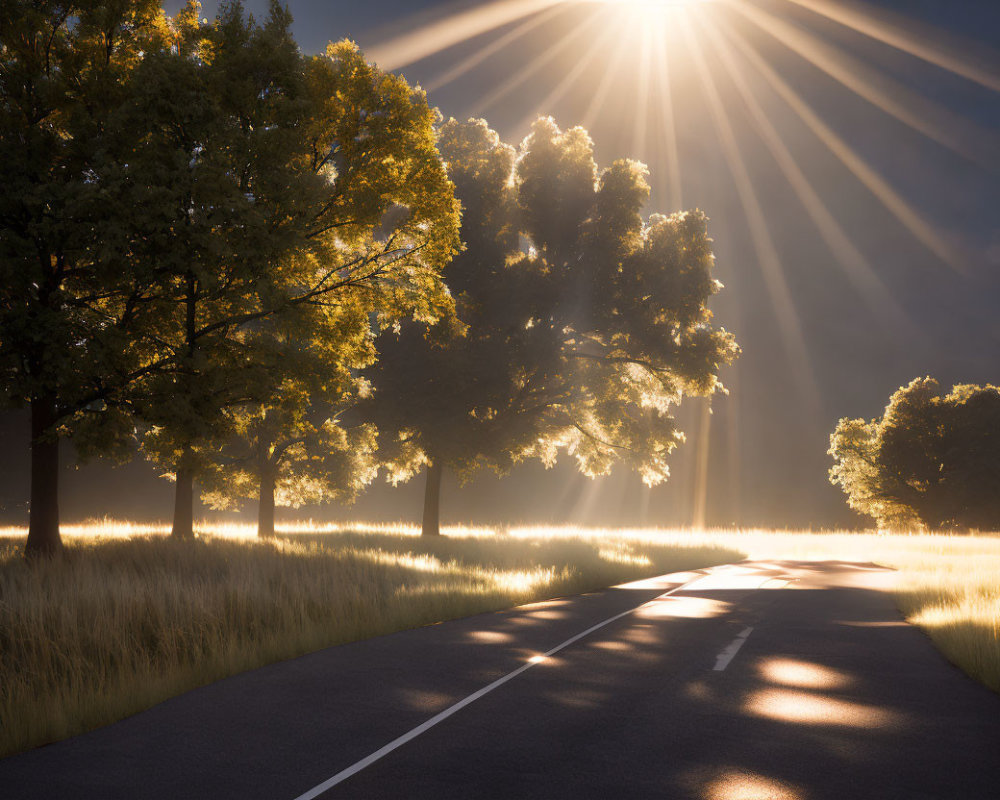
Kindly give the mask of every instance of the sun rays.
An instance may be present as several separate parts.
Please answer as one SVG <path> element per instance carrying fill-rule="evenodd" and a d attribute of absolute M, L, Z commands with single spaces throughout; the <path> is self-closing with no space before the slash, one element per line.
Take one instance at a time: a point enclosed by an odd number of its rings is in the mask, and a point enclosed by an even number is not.
<path fill-rule="evenodd" d="M 739 146 L 735 132 L 691 20 L 684 17 L 681 23 L 692 59 L 701 80 L 722 150 L 747 220 L 752 244 L 782 335 L 782 341 L 794 371 L 793 379 L 797 383 L 802 398 L 812 411 L 821 411 L 822 404 L 801 324 L 780 257 L 766 220 L 766 215 Z"/>
<path fill-rule="evenodd" d="M 562 5 L 561 0 L 501 0 L 484 4 L 426 24 L 415 30 L 389 39 L 369 50 L 369 56 L 384 69 L 395 70 L 441 52 L 468 40 L 546 10 L 553 6 Z"/>
<path fill-rule="evenodd" d="M 826 0 L 788 0 L 864 35 L 1000 93 L 1000 68 L 995 55 L 970 46 L 969 42 L 950 41 L 947 35 L 937 29 L 932 29 L 886 9 L 852 7 Z"/>
<path fill-rule="evenodd" d="M 945 263 L 957 270 L 962 270 L 962 260 L 952 247 L 936 229 L 933 223 L 926 219 L 903 198 L 896 190 L 841 137 L 836 134 L 786 81 L 752 47 L 745 38 L 726 26 L 727 38 L 751 64 L 812 132 L 883 205 L 914 237 Z"/>
<path fill-rule="evenodd" d="M 810 185 L 779 129 L 764 125 L 757 92 L 733 58 L 734 50 L 801 119 L 813 133 L 915 238 L 943 261 L 957 268 L 963 260 L 954 247 L 831 127 L 781 75 L 751 38 L 762 32 L 833 81 L 915 131 L 987 169 L 1000 170 L 1000 138 L 818 36 L 783 19 L 774 9 L 786 5 L 802 10 L 990 89 L 1000 90 L 1000 56 L 978 44 L 974 46 L 923 28 L 902 15 L 824 0 L 788 0 L 765 7 L 753 0 L 498 0 L 434 20 L 369 48 L 371 56 L 385 68 L 397 69 L 444 53 L 472 39 L 480 42 L 476 50 L 439 71 L 423 88 L 436 91 L 507 55 L 527 35 L 543 27 L 549 33 L 547 46 L 505 77 L 464 109 L 468 114 L 490 114 L 499 104 L 525 100 L 511 95 L 528 83 L 546 88 L 540 100 L 523 109 L 519 127 L 535 113 L 546 113 L 554 104 L 572 97 L 579 121 L 587 128 L 598 123 L 610 97 L 619 101 L 623 89 L 634 97 L 630 119 L 619 121 L 629 132 L 629 155 L 662 165 L 670 209 L 679 208 L 683 197 L 677 127 L 675 66 L 691 59 L 691 42 L 720 54 L 707 69 L 710 77 L 719 72 L 734 81 L 751 111 L 756 135 L 760 135 L 797 195 L 804 201 L 824 241 L 860 287 L 877 290 L 877 277 L 833 217 L 816 202 L 823 193 Z M 598 62 L 598 82 L 588 87 L 582 79 Z M 562 68 L 567 51 L 579 54 L 569 68 Z M 680 32 L 693 27 L 697 30 L 682 43 Z M 689 98 L 691 86 L 681 90 Z M 748 132 L 736 131 L 741 140 Z"/>
<path fill-rule="evenodd" d="M 727 309 L 726 325 L 745 324 L 766 314 L 780 339 L 789 382 L 805 409 L 822 410 L 824 391 L 813 375 L 817 342 L 813 321 L 802 317 L 803 266 L 786 251 L 787 222 L 771 211 L 776 198 L 796 209 L 800 237 L 811 236 L 854 301 L 880 330 L 903 342 L 925 335 L 884 272 L 884 255 L 869 230 L 884 223 L 884 240 L 906 245 L 921 269 L 970 275 L 982 268 L 986 257 L 952 231 L 950 219 L 928 211 L 930 192 L 915 190 L 902 155 L 878 156 L 897 137 L 911 153 L 923 147 L 960 166 L 957 174 L 1000 174 L 1000 135 L 958 112 L 946 94 L 900 75 L 899 64 L 962 87 L 967 96 L 989 98 L 1000 89 L 1000 55 L 986 47 L 869 3 L 826 0 L 502 0 L 479 4 L 419 25 L 368 50 L 383 67 L 411 69 L 426 60 L 429 77 L 422 83 L 447 113 L 488 117 L 509 138 L 522 137 L 538 114 L 555 114 L 562 124 L 582 124 L 613 157 L 633 157 L 650 165 L 653 192 L 650 209 L 667 212 L 707 203 L 720 242 L 739 234 L 746 239 L 738 270 L 757 272 L 766 308 Z M 708 493 L 710 419 L 706 405 L 695 426 L 691 507 L 695 523 L 704 524 Z M 751 420 L 734 395 L 715 429 L 713 448 L 727 450 L 731 483 L 740 448 L 739 419 Z M 866 202 L 879 217 L 859 229 L 857 202 Z M 962 177 L 949 177 L 934 190 L 960 196 Z M 739 382 L 739 365 L 725 381 L 732 387 Z M 722 195 L 735 212 L 720 211 Z"/>
<path fill-rule="evenodd" d="M 570 48 L 577 44 L 589 34 L 592 36 L 598 33 L 599 26 L 604 22 L 600 13 L 592 13 L 574 25 L 571 30 L 535 58 L 490 92 L 477 100 L 467 111 L 467 116 L 474 117 L 480 115 L 492 107 L 533 76 L 539 73 L 544 67 Z"/>
<path fill-rule="evenodd" d="M 884 112 L 943 146 L 994 171 L 1000 171 L 1000 139 L 959 116 L 940 104 L 921 96 L 887 74 L 866 65 L 858 59 L 745 0 L 725 0 L 728 8 L 732 8 L 808 62 Z"/>

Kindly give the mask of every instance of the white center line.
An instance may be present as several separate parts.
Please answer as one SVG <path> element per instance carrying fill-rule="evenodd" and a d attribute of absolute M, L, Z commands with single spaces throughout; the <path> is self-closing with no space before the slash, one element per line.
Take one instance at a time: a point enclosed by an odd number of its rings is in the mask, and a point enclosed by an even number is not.
<path fill-rule="evenodd" d="M 297 797 L 295 800 L 312 800 L 342 782 L 376 762 L 382 758 L 454 714 L 527 670 L 543 662 L 553 655 L 579 640 L 604 627 L 640 609 L 676 592 L 690 587 L 693 580 L 674 588 L 660 595 L 652 601 L 622 612 L 594 625 L 559 644 L 542 655 L 535 656 L 521 666 L 454 704 L 408 732 L 398 737 L 370 755 L 362 759 Z"/>
<path fill-rule="evenodd" d="M 754 627 L 747 627 L 717 656 L 714 671 L 724 671 L 729 664 L 746 641 Z"/>

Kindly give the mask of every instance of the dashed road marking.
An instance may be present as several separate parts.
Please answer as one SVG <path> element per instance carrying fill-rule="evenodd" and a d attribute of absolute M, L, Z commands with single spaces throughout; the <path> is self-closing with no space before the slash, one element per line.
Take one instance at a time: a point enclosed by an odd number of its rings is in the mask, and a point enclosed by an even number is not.
<path fill-rule="evenodd" d="M 753 630 L 753 627 L 747 627 L 723 650 L 719 654 L 716 658 L 716 663 L 714 667 L 714 671 L 724 671 L 746 641 Z"/>

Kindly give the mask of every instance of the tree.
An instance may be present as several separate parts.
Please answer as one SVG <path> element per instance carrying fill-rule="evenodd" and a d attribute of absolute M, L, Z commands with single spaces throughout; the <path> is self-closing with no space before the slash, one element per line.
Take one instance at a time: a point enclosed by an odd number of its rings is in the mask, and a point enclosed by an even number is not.
<path fill-rule="evenodd" d="M 116 421 L 107 431 L 127 429 L 111 407 L 120 388 L 145 372 L 147 352 L 126 344 L 127 310 L 124 299 L 137 293 L 135 277 L 127 267 L 127 243 L 133 232 L 115 216 L 116 205 L 110 200 L 121 184 L 121 156 L 136 131 L 112 122 L 134 86 L 131 78 L 144 51 L 160 48 L 166 28 L 156 0 L 116 0 L 112 2 L 57 2 L 53 0 L 5 0 L 0 9 L 0 248 L 0 403 L 31 408 L 31 501 L 26 556 L 51 555 L 61 549 L 58 506 L 59 438 L 78 432 L 80 422 L 98 413 Z M 120 437 L 106 435 L 89 443 L 105 451 L 120 444 Z"/>
<path fill-rule="evenodd" d="M 938 383 L 930 378 L 917 378 L 893 394 L 880 420 L 841 419 L 831 437 L 830 453 L 836 463 L 830 471 L 830 481 L 844 490 L 851 508 L 874 518 L 881 528 L 967 528 L 990 529 L 1000 527 L 1000 389 L 994 386 L 955 385 L 949 393 L 941 397 Z"/>
<path fill-rule="evenodd" d="M 236 508 L 245 498 L 258 500 L 258 536 L 274 536 L 275 506 L 296 506 L 333 500 L 350 501 L 375 477 L 375 428 L 371 425 L 345 423 L 356 399 L 368 390 L 356 371 L 374 359 L 367 304 L 346 299 L 335 305 L 302 307 L 292 320 L 282 319 L 282 328 L 256 332 L 254 350 L 265 364 L 270 388 L 263 400 L 227 410 L 233 432 L 202 477 L 206 500 L 215 509 Z"/>
<path fill-rule="evenodd" d="M 169 46 L 145 53 L 135 72 L 136 92 L 121 113 L 121 125 L 143 131 L 126 159 L 128 180 L 122 203 L 154 210 L 156 216 L 143 224 L 143 239 L 134 249 L 135 269 L 148 278 L 149 291 L 134 301 L 132 336 L 159 354 L 158 368 L 130 389 L 132 408 L 150 429 L 142 442 L 147 453 L 174 474 L 176 482 L 173 534 L 181 537 L 193 535 L 193 479 L 211 445 L 224 435 L 224 408 L 252 394 L 264 376 L 244 334 L 248 325 L 272 312 L 281 301 L 287 272 L 274 267 L 300 245 L 296 231 L 281 223 L 281 211 L 308 189 L 294 163 L 303 153 L 299 134 L 301 58 L 288 33 L 288 15 L 275 2 L 263 27 L 246 18 L 239 2 L 224 4 L 214 25 L 201 24 L 198 4 L 191 2 L 169 22 Z"/>
<path fill-rule="evenodd" d="M 422 466 L 428 468 L 423 532 L 437 534 L 441 471 L 445 466 L 465 477 L 484 465 L 502 474 L 524 459 L 534 457 L 551 466 L 560 451 L 569 452 L 588 476 L 606 474 L 616 462 L 626 461 L 651 485 L 668 478 L 667 455 L 683 438 L 670 411 L 686 395 L 709 395 L 722 389 L 716 372 L 739 352 L 730 333 L 711 327 L 707 301 L 722 286 L 710 276 L 713 260 L 704 215 L 697 211 L 641 218 L 649 193 L 644 165 L 623 159 L 601 172 L 593 159 L 593 143 L 582 127 L 563 131 L 549 118 L 540 118 L 516 152 L 481 120 L 445 123 L 439 144 L 464 211 L 461 236 L 467 247 L 446 270 L 446 279 L 456 298 L 458 314 L 422 331 L 417 323 L 384 333 L 378 340 L 379 360 L 371 374 L 374 390 L 368 412 L 383 433 L 379 443 L 392 480 L 406 480 Z"/>
<path fill-rule="evenodd" d="M 422 92 L 370 65 L 352 42 L 331 45 L 323 56 L 302 58 L 290 37 L 288 13 L 275 3 L 263 27 L 246 18 L 239 3 L 225 5 L 214 25 L 206 27 L 186 13 L 175 22 L 178 43 L 171 52 L 143 61 L 147 97 L 136 113 L 152 121 L 152 134 L 132 161 L 136 171 L 148 171 L 166 196 L 164 224 L 150 259 L 157 262 L 159 298 L 151 307 L 153 339 L 171 355 L 169 363 L 134 393 L 136 407 L 150 428 L 142 443 L 147 455 L 176 477 L 174 536 L 192 536 L 194 479 L 214 471 L 217 451 L 242 438 L 244 457 L 232 461 L 256 473 L 263 509 L 271 505 L 272 485 L 281 472 L 282 497 L 291 501 L 292 464 L 308 464 L 332 477 L 341 469 L 317 456 L 319 444 L 346 446 L 336 419 L 339 363 L 323 364 L 309 354 L 316 351 L 351 365 L 367 357 L 370 342 L 355 329 L 372 314 L 386 322 L 404 313 L 429 320 L 450 309 L 451 300 L 438 271 L 458 246 L 458 208 L 435 146 L 434 117 Z M 229 473 L 232 492 L 219 485 L 227 471 L 215 472 L 214 498 L 245 495 L 246 470 Z M 334 348 L 327 337 L 344 332 L 343 320 L 354 320 L 352 333 Z M 172 171 L 156 182 L 164 151 L 171 154 Z M 294 328 L 304 337 L 299 355 L 287 333 Z M 273 516 L 263 514 L 262 532 L 273 528 Z M 302 318 L 315 322 L 313 333 L 303 333 Z M 315 490 L 319 472 L 307 476 Z"/>

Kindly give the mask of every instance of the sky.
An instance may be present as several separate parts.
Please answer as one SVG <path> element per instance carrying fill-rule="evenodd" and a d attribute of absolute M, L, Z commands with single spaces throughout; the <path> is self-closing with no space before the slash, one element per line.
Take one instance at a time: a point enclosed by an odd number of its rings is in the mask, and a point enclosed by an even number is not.
<path fill-rule="evenodd" d="M 583 123 L 592 135 L 602 167 L 623 156 L 648 162 L 653 190 L 648 212 L 698 207 L 708 213 L 723 292 L 711 302 L 716 322 L 735 333 L 744 355 L 722 374 L 729 395 L 684 404 L 678 415 L 689 439 L 673 456 L 671 481 L 651 490 L 623 469 L 595 481 L 577 475 L 569 458 L 549 472 L 529 463 L 501 480 L 486 473 L 464 488 L 445 480 L 441 521 L 634 525 L 842 526 L 863 524 L 827 480 L 829 435 L 840 417 L 879 416 L 892 391 L 917 376 L 932 375 L 943 384 L 1000 382 L 1000 5 L 991 0 L 883 0 L 865 3 L 830 0 L 706 0 L 671 7 L 583 2 L 546 8 L 547 0 L 504 0 L 501 4 L 401 0 L 290 0 L 296 38 L 304 52 L 320 52 L 328 41 L 351 36 L 380 64 L 421 85 L 445 117 L 482 116 L 514 145 L 537 114 L 550 114 L 564 127 Z M 143 464 L 122 468 L 67 465 L 61 509 L 65 520 L 98 516 L 167 519 L 172 486 Z M 376 485 L 352 508 L 307 509 L 301 513 L 319 519 L 419 520 L 422 479 L 398 489 Z M 0 519 L 24 519 L 27 494 L 27 436 L 23 416 L 8 415 L 2 426 L 7 457 L 0 468 Z M 926 57 L 918 57 L 808 9 L 859 12 L 889 39 Z M 261 16 L 267 3 L 252 1 L 246 7 Z M 211 19 L 217 6 L 209 1 L 202 12 Z"/>

